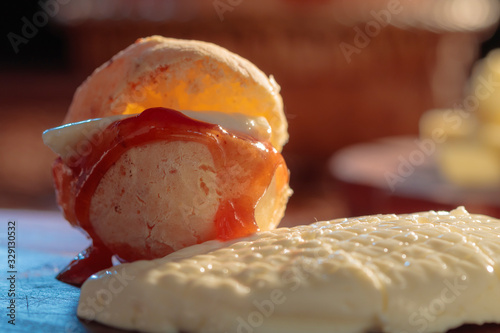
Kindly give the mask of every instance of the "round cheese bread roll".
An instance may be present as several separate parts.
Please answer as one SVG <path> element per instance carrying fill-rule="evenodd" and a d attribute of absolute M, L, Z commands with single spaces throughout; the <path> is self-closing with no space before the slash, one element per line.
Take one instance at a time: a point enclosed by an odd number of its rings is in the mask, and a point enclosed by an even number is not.
<path fill-rule="evenodd" d="M 162 106 L 177 110 L 212 111 L 266 118 L 272 129 L 270 141 L 279 152 L 288 139 L 287 124 L 283 109 L 283 102 L 279 92 L 280 88 L 273 77 L 269 77 L 249 61 L 215 44 L 200 41 L 175 39 L 158 36 L 138 39 L 138 40 L 97 69 L 77 90 L 64 122 L 69 123 L 95 118 L 100 118 L 111 115 L 139 113 L 148 108 Z"/>
<path fill-rule="evenodd" d="M 286 120 L 278 85 L 248 61 L 218 46 L 204 42 L 176 40 L 156 36 L 139 40 L 96 70 L 77 90 L 63 126 L 44 132 L 44 142 L 60 155 L 53 168 L 58 203 L 70 223 L 84 230 L 93 240 L 93 245 L 59 277 L 66 282 L 79 285 L 91 274 L 110 265 L 112 254 L 126 261 L 158 258 L 188 246 L 214 239 L 226 240 L 246 236 L 260 230 L 273 230 L 282 218 L 290 194 L 288 169 L 280 152 L 288 137 Z"/>

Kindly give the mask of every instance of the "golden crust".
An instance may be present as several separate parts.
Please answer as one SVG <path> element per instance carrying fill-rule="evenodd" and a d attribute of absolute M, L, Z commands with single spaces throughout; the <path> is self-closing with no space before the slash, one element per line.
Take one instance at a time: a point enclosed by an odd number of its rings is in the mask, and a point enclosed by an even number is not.
<path fill-rule="evenodd" d="M 264 116 L 272 126 L 271 142 L 279 152 L 288 139 L 287 122 L 284 114 L 282 98 L 279 93 L 279 87 L 272 77 L 268 77 L 249 61 L 215 44 L 198 41 L 173 39 L 159 36 L 152 36 L 140 39 L 133 44 L 117 54 L 109 61 L 98 68 L 94 72 L 77 90 L 64 122 L 67 123 L 118 114 L 141 112 L 144 108 L 161 106 L 181 110 L 193 110 L 197 111 L 208 110 L 232 113 L 240 113 L 250 116 Z"/>

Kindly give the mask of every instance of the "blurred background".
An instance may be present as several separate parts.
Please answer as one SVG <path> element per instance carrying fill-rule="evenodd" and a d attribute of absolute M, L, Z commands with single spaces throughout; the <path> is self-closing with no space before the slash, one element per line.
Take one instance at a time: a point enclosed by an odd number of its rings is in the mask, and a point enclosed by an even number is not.
<path fill-rule="evenodd" d="M 388 212 L 399 213 L 432 209 L 447 209 L 464 204 L 470 211 L 500 216 L 500 132 L 497 127 L 500 110 L 500 56 L 490 52 L 500 46 L 498 28 L 499 2 L 494 0 L 182 0 L 41 0 L 37 1 L 3 1 L 2 6 L 2 44 L 0 58 L 0 208 L 56 210 L 50 167 L 55 155 L 43 145 L 41 138 L 43 130 L 60 125 L 77 87 L 97 67 L 138 38 L 154 34 L 214 42 L 252 61 L 267 74 L 272 74 L 281 86 L 291 139 L 283 151 L 291 172 L 291 185 L 295 192 L 290 202 L 284 225 L 289 225 L 339 217 Z"/>

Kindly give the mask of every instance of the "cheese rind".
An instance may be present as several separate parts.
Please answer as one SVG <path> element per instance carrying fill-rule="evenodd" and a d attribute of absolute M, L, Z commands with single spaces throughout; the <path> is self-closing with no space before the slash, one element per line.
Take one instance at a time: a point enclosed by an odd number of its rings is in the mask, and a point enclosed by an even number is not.
<path fill-rule="evenodd" d="M 277 229 L 227 243 L 212 241 L 186 248 L 160 259 L 119 265 L 94 275 L 83 285 L 78 311 L 80 317 L 122 328 L 151 332 L 305 332 L 366 332 L 370 330 L 388 332 L 430 332 L 443 331 L 468 323 L 500 322 L 500 254 L 500 221 L 486 216 L 468 214 L 462 207 L 450 212 L 430 212 L 405 215 L 380 215 L 320 222 L 307 226 Z"/>

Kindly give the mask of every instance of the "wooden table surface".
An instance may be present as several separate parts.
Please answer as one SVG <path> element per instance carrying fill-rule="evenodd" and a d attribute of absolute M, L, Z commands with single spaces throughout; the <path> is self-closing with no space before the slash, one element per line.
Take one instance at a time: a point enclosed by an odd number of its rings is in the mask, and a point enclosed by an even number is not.
<path fill-rule="evenodd" d="M 59 212 L 30 211 L 22 210 L 0 210 L 0 332 L 49 332 L 53 333 L 110 332 L 120 332 L 100 325 L 88 323 L 78 320 L 76 313 L 80 289 L 63 283 L 55 279 L 57 272 L 68 264 L 75 255 L 90 243 L 82 234 L 72 227 L 64 220 Z M 15 281 L 15 325 L 10 324 L 8 315 L 10 301 L 9 292 L 11 288 L 9 278 L 12 274 L 8 264 L 8 231 L 9 221 L 15 221 Z"/>
<path fill-rule="evenodd" d="M 57 272 L 62 268 L 81 250 L 85 248 L 89 242 L 81 233 L 74 229 L 64 220 L 59 212 L 53 212 L 0 209 L 0 332 L 81 333 L 85 332 L 104 333 L 116 333 L 125 331 L 110 328 L 99 324 L 80 321 L 76 316 L 76 309 L 79 297 L 79 289 L 62 283 L 55 279 Z M 15 325 L 9 325 L 8 308 L 11 299 L 9 295 L 10 283 L 7 279 L 11 275 L 7 260 L 8 248 L 8 231 L 9 221 L 15 221 L 16 244 L 15 271 Z M 499 325 L 485 325 L 478 330 L 479 326 L 465 326 L 449 332 L 459 333 L 472 332 L 491 333 L 500 331 Z"/>

